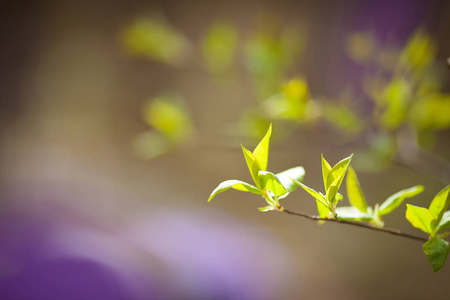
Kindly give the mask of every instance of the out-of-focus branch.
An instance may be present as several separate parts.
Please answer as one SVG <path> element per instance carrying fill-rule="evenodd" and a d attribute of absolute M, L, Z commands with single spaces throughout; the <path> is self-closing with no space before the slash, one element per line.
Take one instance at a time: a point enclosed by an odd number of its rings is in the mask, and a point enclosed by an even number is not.
<path fill-rule="evenodd" d="M 444 184 L 448 184 L 450 181 L 450 163 L 444 159 L 431 152 L 425 150 L 421 148 L 414 142 L 402 137 L 397 137 L 398 152 L 394 159 L 398 163 L 428 176 Z"/>

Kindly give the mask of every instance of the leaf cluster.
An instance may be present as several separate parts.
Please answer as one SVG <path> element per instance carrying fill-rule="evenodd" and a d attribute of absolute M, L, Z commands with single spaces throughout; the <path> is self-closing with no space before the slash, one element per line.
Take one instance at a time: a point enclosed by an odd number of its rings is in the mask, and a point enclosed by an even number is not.
<path fill-rule="evenodd" d="M 449 234 L 447 232 L 440 234 L 438 233 L 450 228 L 450 211 L 446 211 L 450 203 L 450 185 L 449 185 L 437 194 L 432 201 L 428 209 L 426 208 L 407 204 L 406 218 L 411 224 L 413 226 L 428 234 L 430 240 L 423 245 L 423 250 L 434 270 L 436 272 L 444 266 L 447 257 L 450 249 L 448 242 L 442 239 Z"/>
<path fill-rule="evenodd" d="M 332 167 L 321 155 L 323 181 L 325 193 L 318 192 L 302 183 L 305 173 L 304 168 L 300 166 L 275 174 L 267 170 L 270 138 L 272 133 L 272 125 L 270 125 L 268 131 L 253 152 L 242 146 L 243 153 L 254 184 L 234 179 L 225 181 L 219 184 L 210 195 L 208 202 L 212 200 L 216 195 L 231 188 L 260 195 L 265 199 L 267 205 L 258 209 L 264 212 L 275 210 L 281 212 L 285 211 L 278 201 L 285 198 L 299 186 L 315 199 L 320 217 L 308 217 L 311 219 L 323 221 L 333 219 L 338 222 L 343 221 L 348 224 L 358 225 L 363 223 L 370 224 L 363 226 L 383 230 L 384 224 L 382 217 L 392 212 L 402 204 L 405 199 L 413 197 L 423 192 L 424 187 L 420 185 L 405 189 L 393 194 L 380 204 L 376 203 L 373 208 L 368 205 L 364 195 L 355 171 L 350 165 L 353 154 L 343 159 Z M 448 233 L 437 234 L 442 231 L 450 228 L 450 211 L 446 211 L 450 203 L 450 185 L 436 195 L 428 209 L 407 204 L 406 219 L 415 227 L 428 234 L 429 238 L 422 248 L 435 272 L 443 267 L 449 252 L 449 243 L 443 239 Z M 338 192 L 347 172 L 346 180 L 347 194 L 351 206 L 337 207 L 339 202 L 344 197 Z M 383 231 L 393 232 L 387 229 Z"/>
<path fill-rule="evenodd" d="M 242 146 L 243 153 L 249 170 L 255 185 L 250 184 L 239 180 L 228 180 L 221 183 L 210 195 L 208 202 L 212 200 L 217 194 L 225 191 L 231 188 L 241 191 L 249 192 L 260 195 L 265 199 L 267 206 L 258 208 L 262 211 L 267 211 L 281 208 L 279 201 L 287 196 L 297 188 L 292 179 L 299 181 L 303 180 L 305 172 L 303 167 L 297 167 L 289 169 L 277 174 L 267 171 L 270 138 L 272 133 L 272 126 L 270 125 L 269 129 L 264 137 L 254 150 L 253 152 Z"/>

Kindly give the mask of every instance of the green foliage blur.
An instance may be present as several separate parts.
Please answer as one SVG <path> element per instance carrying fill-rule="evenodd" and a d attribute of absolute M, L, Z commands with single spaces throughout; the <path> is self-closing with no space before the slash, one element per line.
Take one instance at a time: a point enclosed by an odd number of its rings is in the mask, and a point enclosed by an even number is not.
<path fill-rule="evenodd" d="M 299 73 L 295 67 L 300 63 L 307 44 L 306 31 L 296 24 L 288 24 L 273 16 L 265 15 L 255 21 L 253 29 L 242 33 L 234 23 L 222 20 L 215 21 L 206 28 L 198 42 L 193 41 L 161 16 L 138 19 L 125 28 L 121 35 L 122 44 L 129 55 L 152 60 L 178 68 L 183 64 L 193 64 L 211 77 L 216 84 L 221 85 L 230 82 L 251 82 L 244 87 L 254 95 L 252 104 L 241 110 L 241 115 L 229 123 L 241 135 L 255 140 L 263 134 L 270 123 L 276 124 L 282 134 L 277 135 L 278 141 L 287 138 L 296 130 L 313 130 L 318 127 L 331 129 L 342 142 L 363 141 L 365 148 L 358 153 L 354 162 L 356 168 L 365 171 L 379 171 L 393 162 L 411 159 L 399 147 L 400 140 L 406 136 L 416 149 L 433 150 L 435 132 L 450 129 L 450 94 L 443 91 L 441 79 L 442 67 L 437 60 L 437 45 L 424 29 L 419 29 L 402 45 L 388 43 L 382 47 L 370 32 L 358 31 L 349 35 L 343 46 L 349 58 L 362 69 L 363 77 L 352 86 L 346 86 L 336 95 L 321 95 L 311 91 L 306 74 Z M 157 132 L 146 132 L 135 143 L 139 153 L 150 153 L 139 157 L 153 158 L 183 144 L 164 129 Z M 159 150 L 143 151 L 146 146 L 152 145 Z M 151 115 L 146 121 L 150 126 L 158 128 L 151 119 Z M 191 129 L 181 134 L 189 138 Z M 182 119 L 190 118 L 187 109 Z M 193 128 L 192 121 L 188 127 Z"/>
<path fill-rule="evenodd" d="M 154 158 L 171 151 L 175 150 L 189 142 L 193 135 L 194 127 L 185 102 L 180 96 L 160 96 L 151 99 L 145 105 L 143 109 L 143 120 L 151 129 L 140 134 L 135 137 L 132 143 L 133 152 L 139 157 L 145 159 L 149 159 Z"/>

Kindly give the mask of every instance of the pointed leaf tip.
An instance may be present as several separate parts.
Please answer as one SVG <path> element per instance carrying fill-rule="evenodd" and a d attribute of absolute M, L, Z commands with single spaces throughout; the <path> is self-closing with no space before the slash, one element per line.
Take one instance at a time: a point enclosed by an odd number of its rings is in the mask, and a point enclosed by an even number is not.
<path fill-rule="evenodd" d="M 447 209 L 450 203 L 450 185 L 448 185 L 435 196 L 431 203 L 429 207 L 430 212 L 431 212 L 438 222 L 440 222 L 444 213 Z"/>
<path fill-rule="evenodd" d="M 328 202 L 332 202 L 335 201 L 335 197 L 340 187 L 348 167 L 350 164 L 353 155 L 352 153 L 349 157 L 345 158 L 340 161 L 333 167 L 331 169 L 328 174 L 327 179 L 328 188 L 326 191 L 326 197 Z"/>
<path fill-rule="evenodd" d="M 297 185 L 301 187 L 307 192 L 315 199 L 326 207 L 327 207 L 327 202 L 325 198 L 322 194 L 307 186 L 298 181 L 291 178 Z"/>
<path fill-rule="evenodd" d="M 258 173 L 261 169 L 261 168 L 258 162 L 252 152 L 251 152 L 243 146 L 241 145 L 245 159 L 251 175 L 255 183 L 258 188 L 261 188 L 261 185 Z"/>
<path fill-rule="evenodd" d="M 415 196 L 423 192 L 424 188 L 423 186 L 419 185 L 403 190 L 402 190 L 392 195 L 385 200 L 381 205 L 379 209 L 379 214 L 380 216 L 385 215 L 392 212 L 394 209 L 401 205 L 403 201 L 407 198 L 410 198 Z"/>
<path fill-rule="evenodd" d="M 266 171 L 267 169 L 268 162 L 269 148 L 270 140 L 272 132 L 272 124 L 270 124 L 269 128 L 266 134 L 260 142 L 255 149 L 252 154 L 253 154 L 261 169 L 259 170 Z"/>
<path fill-rule="evenodd" d="M 329 186 L 331 183 L 332 182 L 328 182 L 328 176 L 331 169 L 331 168 L 330 164 L 326 161 L 323 155 L 323 153 L 321 153 L 321 157 L 322 171 L 323 179 L 324 183 L 325 191 L 327 191 Z"/>

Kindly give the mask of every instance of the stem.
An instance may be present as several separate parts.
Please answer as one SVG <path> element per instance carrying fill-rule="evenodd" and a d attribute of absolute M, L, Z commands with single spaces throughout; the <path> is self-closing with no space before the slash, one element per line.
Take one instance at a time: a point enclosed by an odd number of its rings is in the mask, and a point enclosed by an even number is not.
<path fill-rule="evenodd" d="M 340 220 L 336 218 L 326 219 L 328 218 L 322 218 L 318 216 L 307 215 L 307 214 L 296 212 L 291 211 L 284 208 L 280 208 L 279 211 L 294 215 L 300 216 L 311 220 L 331 222 L 335 222 L 335 223 L 351 225 L 388 233 L 395 235 L 401 236 L 412 239 L 422 241 L 428 241 L 428 238 L 426 238 L 406 233 L 399 231 L 401 230 L 386 228 L 378 227 L 367 223 L 357 222 L 352 221 Z"/>
<path fill-rule="evenodd" d="M 407 138 L 404 136 L 397 136 L 397 140 L 398 152 L 393 161 L 430 177 L 439 182 L 446 184 L 450 181 L 450 164 L 448 161 L 441 157 L 420 147 L 412 138 Z M 408 133 L 403 133 L 403 135 L 407 135 Z"/>

